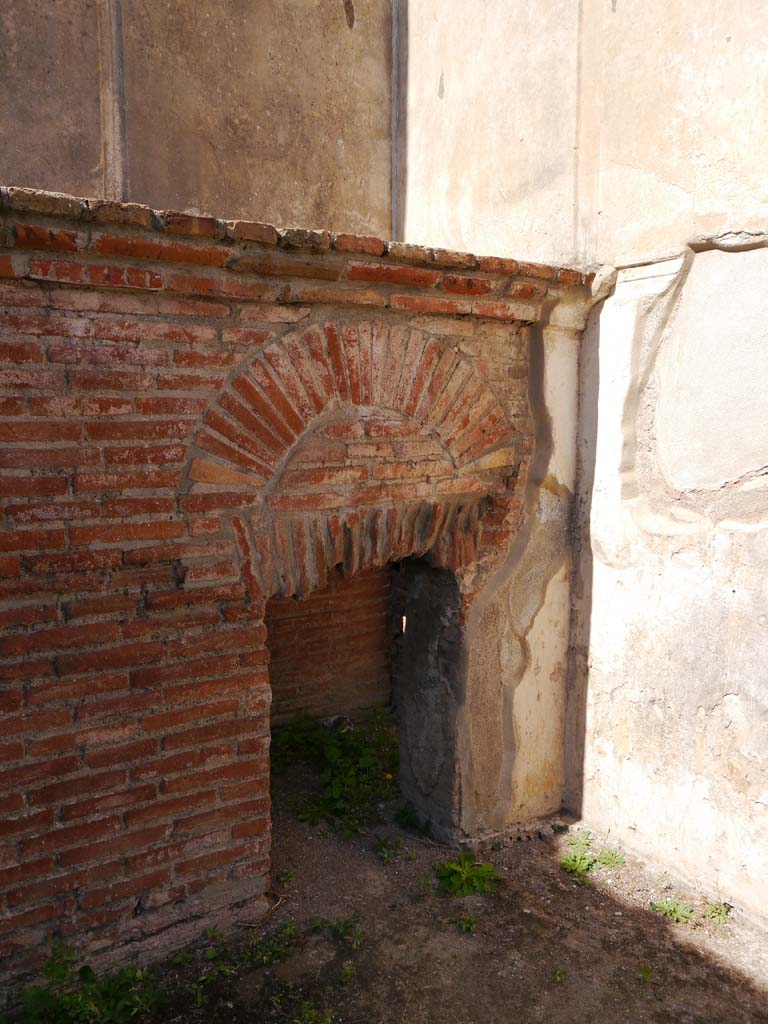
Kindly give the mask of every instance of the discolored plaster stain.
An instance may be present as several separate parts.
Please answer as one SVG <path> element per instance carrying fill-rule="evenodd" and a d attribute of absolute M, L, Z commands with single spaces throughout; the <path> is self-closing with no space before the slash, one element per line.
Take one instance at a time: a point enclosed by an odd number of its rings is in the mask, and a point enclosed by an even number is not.
<path fill-rule="evenodd" d="M 353 0 L 343 0 L 343 4 L 345 13 L 346 21 L 349 29 L 352 30 L 355 24 L 355 10 Z"/>
<path fill-rule="evenodd" d="M 444 72 L 441 70 L 439 81 L 438 90 L 438 98 L 443 99 L 445 94 L 444 79 Z"/>

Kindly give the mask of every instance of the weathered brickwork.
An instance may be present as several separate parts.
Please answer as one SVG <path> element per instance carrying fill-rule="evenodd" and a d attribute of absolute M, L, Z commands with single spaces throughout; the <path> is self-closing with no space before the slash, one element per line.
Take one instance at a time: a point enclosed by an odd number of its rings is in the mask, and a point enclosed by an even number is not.
<path fill-rule="evenodd" d="M 290 598 L 274 598 L 267 604 L 265 620 L 268 634 L 270 687 L 272 694 L 271 717 L 274 726 L 304 713 L 325 717 L 340 714 L 357 716 L 365 709 L 386 704 L 390 696 L 390 675 L 389 652 L 392 636 L 392 589 L 391 570 L 386 567 L 358 574 L 349 580 L 336 572 L 332 573 L 327 587 L 298 602 Z"/>
<path fill-rule="evenodd" d="M 266 600 L 322 590 L 337 565 L 348 578 L 414 554 L 458 573 L 467 606 L 520 524 L 522 484 L 533 443 L 527 404 L 527 332 L 560 293 L 586 286 L 578 273 L 360 238 L 153 212 L 146 208 L 0 189 L 0 491 L 3 503 L 0 553 L 0 970 L 8 976 L 35 968 L 45 939 L 55 933 L 103 954 L 138 940 L 144 955 L 182 943 L 205 927 L 262 912 L 269 853 L 269 676 L 264 619 Z"/>

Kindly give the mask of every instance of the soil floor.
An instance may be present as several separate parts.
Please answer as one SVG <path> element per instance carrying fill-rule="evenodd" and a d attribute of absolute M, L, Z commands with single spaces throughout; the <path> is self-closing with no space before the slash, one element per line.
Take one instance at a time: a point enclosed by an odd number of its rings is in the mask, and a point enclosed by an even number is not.
<path fill-rule="evenodd" d="M 768 940 L 735 910 L 720 925 L 705 918 L 706 899 L 627 855 L 624 867 L 594 869 L 587 884 L 576 884 L 558 863 L 582 825 L 571 823 L 567 834 L 553 830 L 552 823 L 494 844 L 477 856 L 494 863 L 504 876 L 497 893 L 459 898 L 440 893 L 433 866 L 456 854 L 420 835 L 389 825 L 346 841 L 323 827 L 302 824 L 294 813 L 296 790 L 283 778 L 275 783 L 273 819 L 273 908 L 261 927 L 247 934 L 256 943 L 288 924 L 296 927 L 289 954 L 280 962 L 243 968 L 210 986 L 205 1007 L 177 1006 L 163 1020 L 279 1024 L 477 1024 L 672 1022 L 679 1024 L 754 1024 L 768 1021 Z M 651 911 L 649 903 L 669 897 L 684 899 L 695 911 L 690 923 L 676 924 Z M 376 849 L 382 839 L 395 854 L 388 864 L 381 861 Z M 596 853 L 613 845 L 593 834 L 590 847 Z"/>

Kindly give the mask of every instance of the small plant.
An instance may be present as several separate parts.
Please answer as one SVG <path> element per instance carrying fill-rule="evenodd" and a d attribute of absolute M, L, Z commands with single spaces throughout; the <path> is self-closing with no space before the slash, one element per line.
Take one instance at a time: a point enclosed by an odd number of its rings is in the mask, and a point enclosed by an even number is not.
<path fill-rule="evenodd" d="M 591 833 L 585 832 L 567 838 L 567 842 L 572 849 L 560 859 L 560 866 L 579 884 L 588 884 L 588 876 L 598 862 L 598 858 L 590 849 Z"/>
<path fill-rule="evenodd" d="M 192 956 L 191 951 L 187 949 L 183 949 L 173 956 L 169 961 L 171 966 L 179 968 L 184 968 L 188 967 L 192 960 Z"/>
<path fill-rule="evenodd" d="M 476 935 L 477 929 L 477 917 L 472 914 L 467 914 L 457 919 L 456 923 L 460 931 L 466 934 Z"/>
<path fill-rule="evenodd" d="M 717 925 L 721 925 L 725 923 L 730 912 L 731 908 L 729 904 L 724 902 L 708 902 L 704 912 L 705 917 Z"/>
<path fill-rule="evenodd" d="M 617 868 L 625 866 L 625 856 L 620 850 L 606 849 L 600 852 L 597 857 L 597 861 L 600 866 L 608 868 Z"/>
<path fill-rule="evenodd" d="M 332 1024 L 332 1017 L 330 1011 L 318 1009 L 315 1004 L 309 1001 L 302 1001 L 298 1016 L 293 1018 L 291 1024 Z"/>
<path fill-rule="evenodd" d="M 455 861 L 449 861 L 435 865 L 434 869 L 439 881 L 440 889 L 448 894 L 458 896 L 466 896 L 476 893 L 494 893 L 503 876 L 492 863 L 477 861 L 471 854 L 461 853 Z"/>
<path fill-rule="evenodd" d="M 553 970 L 552 975 L 552 980 L 557 984 L 562 984 L 566 980 L 567 974 L 566 969 L 558 967 Z"/>
<path fill-rule="evenodd" d="M 54 943 L 43 970 L 47 982 L 43 985 L 30 987 L 23 991 L 21 998 L 24 1011 L 23 1024 L 127 1024 L 151 1013 L 161 1005 L 162 998 L 154 976 L 148 971 L 129 966 L 111 974 L 99 976 L 87 964 L 75 970 L 75 958 L 72 950 L 60 943 Z"/>
<path fill-rule="evenodd" d="M 275 931 L 261 938 L 251 938 L 246 947 L 244 958 L 246 962 L 263 965 L 268 965 L 282 961 L 288 958 L 292 951 L 294 943 L 298 936 L 298 930 L 292 922 L 286 922 Z"/>
<path fill-rule="evenodd" d="M 376 839 L 376 852 L 379 859 L 385 865 L 392 863 L 400 855 L 402 848 L 402 839 L 398 837 Z"/>
<path fill-rule="evenodd" d="M 289 870 L 285 870 L 278 873 L 276 877 L 277 882 L 285 887 L 293 880 L 293 872 Z"/>
<path fill-rule="evenodd" d="M 341 977 L 340 979 L 342 984 L 347 984 L 354 979 L 356 972 L 354 964 L 349 960 L 342 962 L 341 973 Z"/>
<path fill-rule="evenodd" d="M 340 918 L 330 923 L 330 927 L 332 934 L 339 940 L 345 942 L 353 949 L 358 949 L 362 943 L 363 937 L 362 929 L 359 924 L 352 919 L 346 919 Z"/>
<path fill-rule="evenodd" d="M 232 977 L 238 972 L 235 964 L 231 962 L 228 951 L 223 941 L 223 934 L 215 929 L 207 929 L 207 939 L 213 943 L 204 950 L 204 956 L 207 966 L 200 976 L 199 981 L 201 985 L 207 986 L 219 980 Z"/>
<path fill-rule="evenodd" d="M 272 744 L 272 765 L 275 772 L 284 771 L 290 763 L 298 761 L 310 764 L 319 774 L 323 792 L 319 797 L 306 801 L 299 810 L 299 819 L 314 825 L 325 820 L 345 838 L 363 831 L 380 817 L 379 804 L 394 797 L 398 789 L 397 775 L 399 758 L 396 727 L 390 713 L 379 709 L 365 722 L 342 728 L 329 728 L 316 718 L 301 718 L 277 733 Z"/>
<path fill-rule="evenodd" d="M 640 982 L 644 984 L 648 984 L 653 976 L 653 967 L 646 964 L 637 964 L 637 976 Z"/>
<path fill-rule="evenodd" d="M 693 916 L 693 908 L 688 904 L 676 898 L 668 897 L 660 901 L 650 903 L 651 909 L 663 916 L 677 923 L 689 923 Z"/>

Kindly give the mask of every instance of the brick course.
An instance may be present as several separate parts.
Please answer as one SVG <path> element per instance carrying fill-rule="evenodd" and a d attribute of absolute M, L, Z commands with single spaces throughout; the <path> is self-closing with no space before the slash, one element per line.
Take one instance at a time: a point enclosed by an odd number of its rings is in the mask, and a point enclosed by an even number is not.
<path fill-rule="evenodd" d="M 527 407 L 527 329 L 562 289 L 585 290 L 590 280 L 575 272 L 320 232 L 293 231 L 0 188 L 0 683 L 0 976 L 21 976 L 39 966 L 42 944 L 55 932 L 107 958 L 129 942 L 141 943 L 142 956 L 172 948 L 205 927 L 260 912 L 269 854 L 269 674 L 264 613 L 269 597 L 306 596 L 326 586 L 336 565 L 348 578 L 415 554 L 458 573 L 468 605 L 520 524 L 522 487 L 533 442 Z M 278 654 L 285 709 L 290 706 L 287 661 Z"/>

